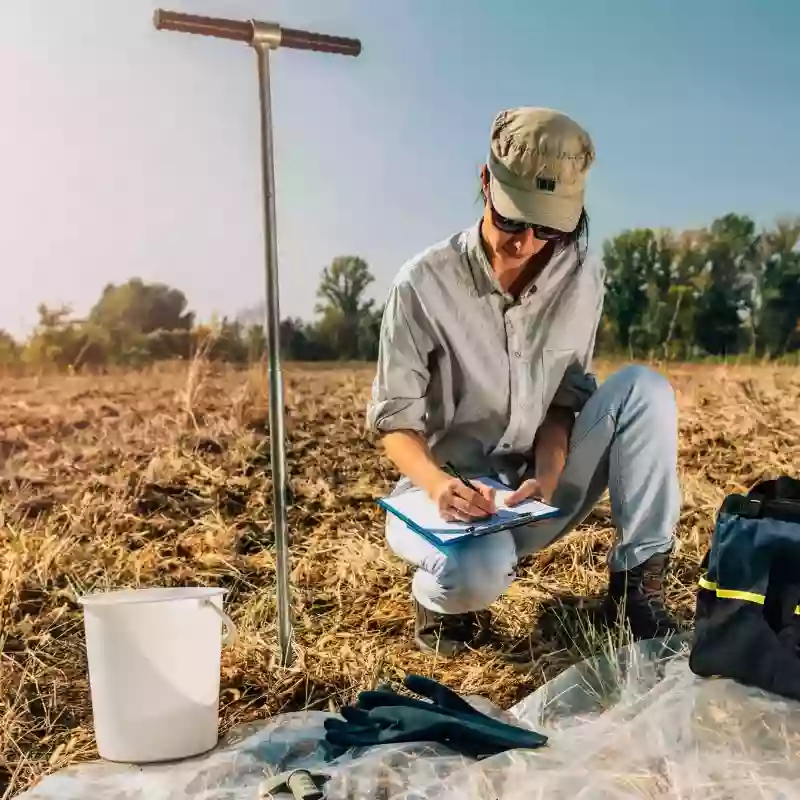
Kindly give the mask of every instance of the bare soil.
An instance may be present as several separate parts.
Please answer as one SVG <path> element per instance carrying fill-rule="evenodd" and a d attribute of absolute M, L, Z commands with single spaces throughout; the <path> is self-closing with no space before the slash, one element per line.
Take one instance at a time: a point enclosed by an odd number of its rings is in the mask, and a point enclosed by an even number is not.
<path fill-rule="evenodd" d="M 297 661 L 290 671 L 275 667 L 274 551 L 266 383 L 260 371 L 244 372 L 199 364 L 101 376 L 0 378 L 0 798 L 12 797 L 46 773 L 95 756 L 79 594 L 101 589 L 140 586 L 218 585 L 228 589 L 226 604 L 242 635 L 237 645 L 223 654 L 221 707 L 223 728 L 295 709 L 335 709 L 378 681 L 398 681 L 407 671 L 429 675 L 463 693 L 479 693 L 506 708 L 585 653 L 585 645 L 563 633 L 571 628 L 562 613 L 591 604 L 606 587 L 605 555 L 613 534 L 606 500 L 575 533 L 523 564 L 518 582 L 495 606 L 497 641 L 452 663 L 418 653 L 413 646 L 409 588 L 412 571 L 391 554 L 383 540 L 383 516 L 374 502 L 398 478 L 362 425 L 372 374 L 370 367 L 319 368 L 292 364 L 286 371 L 288 456 L 294 499 L 290 514 Z M 698 565 L 709 538 L 719 504 L 727 493 L 747 490 L 759 479 L 797 471 L 800 461 L 800 376 L 797 369 L 768 366 L 659 366 L 673 381 L 680 407 L 680 469 L 684 494 L 679 549 L 669 581 L 669 604 L 686 621 L 691 622 Z M 499 658 L 500 645 L 526 640 L 537 656 L 536 668 L 526 675 L 514 671 Z M 615 367 L 601 364 L 601 377 Z"/>

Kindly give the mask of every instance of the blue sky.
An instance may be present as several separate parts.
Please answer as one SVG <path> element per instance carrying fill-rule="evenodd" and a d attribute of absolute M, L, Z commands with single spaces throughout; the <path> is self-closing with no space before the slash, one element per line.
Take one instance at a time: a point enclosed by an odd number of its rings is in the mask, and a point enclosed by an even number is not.
<path fill-rule="evenodd" d="M 154 7 L 245 19 L 254 17 L 363 39 L 363 54 L 355 59 L 282 50 L 272 57 L 282 315 L 313 316 L 318 275 L 336 254 L 366 257 L 376 278 L 371 292 L 380 301 L 403 260 L 475 220 L 477 179 L 494 113 L 513 105 L 546 105 L 563 109 L 589 129 L 598 151 L 588 190 L 592 246 L 599 250 L 603 239 L 632 226 L 700 226 L 729 211 L 748 213 L 764 224 L 784 213 L 800 213 L 800 93 L 799 2 L 795 0 L 550 0 L 150 0 L 0 0 L 0 261 L 4 290 L 0 295 L 0 326 L 19 333 L 35 321 L 37 302 L 67 303 L 84 313 L 107 282 L 121 282 L 135 275 L 181 287 L 199 314 L 234 313 L 263 300 L 263 280 L 255 55 L 244 45 L 153 30 Z"/>

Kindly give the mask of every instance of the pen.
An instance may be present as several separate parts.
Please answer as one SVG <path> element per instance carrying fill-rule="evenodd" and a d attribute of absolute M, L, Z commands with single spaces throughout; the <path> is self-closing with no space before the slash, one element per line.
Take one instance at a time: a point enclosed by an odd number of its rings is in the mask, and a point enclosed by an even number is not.
<path fill-rule="evenodd" d="M 450 461 L 445 464 L 446 469 L 448 470 L 468 488 L 474 491 L 478 491 L 476 487 L 468 480 L 460 474 L 452 464 Z"/>

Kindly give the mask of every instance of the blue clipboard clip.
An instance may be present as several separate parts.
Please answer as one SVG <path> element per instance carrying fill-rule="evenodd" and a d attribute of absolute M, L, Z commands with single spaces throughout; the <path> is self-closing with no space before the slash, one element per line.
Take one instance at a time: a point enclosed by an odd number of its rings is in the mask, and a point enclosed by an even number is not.
<path fill-rule="evenodd" d="M 529 522 L 538 519 L 535 515 L 531 513 L 519 515 L 511 522 L 506 522 L 503 526 L 504 528 L 521 526 Z M 480 526 L 471 526 L 464 529 L 464 533 L 473 533 Z"/>

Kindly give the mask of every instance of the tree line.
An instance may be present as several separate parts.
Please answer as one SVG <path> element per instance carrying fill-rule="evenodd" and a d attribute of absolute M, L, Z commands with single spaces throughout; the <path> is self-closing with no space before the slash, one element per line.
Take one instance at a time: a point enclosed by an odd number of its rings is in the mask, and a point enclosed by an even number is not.
<path fill-rule="evenodd" d="M 210 360 L 246 364 L 261 359 L 268 348 L 265 327 L 257 310 L 246 311 L 233 318 L 214 318 L 207 322 L 198 322 L 182 290 L 160 283 L 146 283 L 137 277 L 121 285 L 108 284 L 85 318 L 76 318 L 69 307 L 52 308 L 42 303 L 37 307 L 38 321 L 28 338 L 20 342 L 0 328 L 0 367 L 53 367 L 75 371 L 110 366 L 141 366 L 158 361 L 192 358 L 199 354 Z M 365 294 L 373 278 L 365 261 L 358 256 L 336 257 L 323 271 L 318 288 L 317 318 L 311 322 L 289 317 L 280 322 L 280 341 L 283 358 L 302 361 L 370 360 L 376 359 L 382 310 Z"/>
<path fill-rule="evenodd" d="M 774 359 L 799 350 L 800 339 L 800 217 L 778 219 L 772 226 L 759 231 L 750 217 L 730 213 L 715 220 L 708 228 L 679 232 L 645 229 L 628 230 L 603 245 L 603 258 L 607 272 L 607 294 L 599 347 L 634 355 L 678 359 L 746 354 Z"/>
<path fill-rule="evenodd" d="M 606 300 L 597 346 L 598 353 L 628 357 L 690 360 L 707 357 L 748 355 L 776 359 L 800 351 L 800 217 L 780 219 L 761 231 L 748 216 L 729 214 L 714 220 L 708 228 L 678 232 L 645 228 L 628 230 L 603 243 L 602 257 L 606 270 Z M 86 318 L 76 319 L 69 308 L 38 306 L 39 323 L 24 342 L 0 329 L 0 366 L 48 366 L 76 370 L 114 365 L 137 366 L 162 360 L 189 359 L 200 353 L 208 359 L 243 364 L 262 359 L 266 349 L 265 329 L 256 310 L 199 324 L 180 289 L 134 278 L 121 285 L 108 284 Z M 373 360 L 377 357 L 382 311 L 366 294 L 374 279 L 365 260 L 356 256 L 339 256 L 323 270 L 317 292 L 316 317 L 312 322 L 290 317 L 280 322 L 282 358 L 300 361 Z"/>

